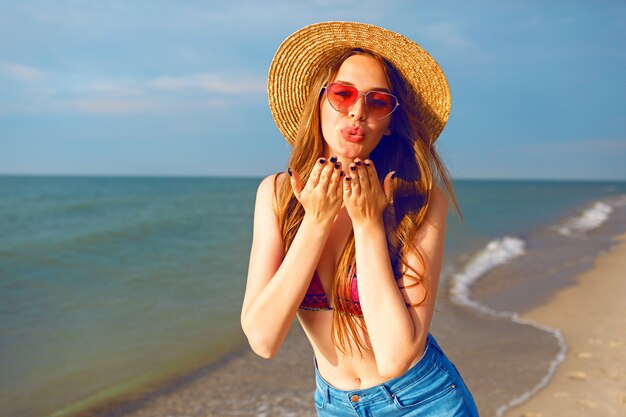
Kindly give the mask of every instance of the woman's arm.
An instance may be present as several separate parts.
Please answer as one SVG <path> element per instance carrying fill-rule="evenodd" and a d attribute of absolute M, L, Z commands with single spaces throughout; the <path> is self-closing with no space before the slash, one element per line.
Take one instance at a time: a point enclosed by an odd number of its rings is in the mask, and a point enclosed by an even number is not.
<path fill-rule="evenodd" d="M 414 244 L 420 251 L 427 265 L 422 265 L 417 255 L 412 253 L 408 256 L 407 263 L 422 276 L 422 286 L 401 290 L 398 285 L 408 286 L 415 281 L 406 275 L 396 282 L 391 267 L 383 223 L 355 228 L 355 239 L 360 301 L 371 343 L 380 373 L 391 378 L 403 374 L 410 366 L 427 336 L 433 312 L 443 256 L 443 246 L 445 238 L 445 220 L 447 209 L 447 201 L 441 191 L 435 188 L 427 216 L 416 237 Z M 425 300 L 416 307 L 407 308 L 406 303 L 415 304 Z M 408 270 L 409 275 L 415 275 L 415 272 Z M 424 290 L 429 297 L 424 300 Z"/>
<path fill-rule="evenodd" d="M 292 183 L 299 192 L 296 194 L 305 207 L 306 213 L 287 253 L 283 252 L 283 242 L 274 206 L 274 176 L 264 179 L 258 188 L 254 219 L 254 228 L 247 283 L 241 316 L 241 323 L 252 349 L 260 356 L 270 358 L 277 352 L 288 332 L 300 304 L 307 290 L 319 260 L 330 231 L 330 227 L 341 204 L 340 191 L 340 171 L 331 164 L 319 164 L 313 171 L 305 190 L 292 178 Z"/>
<path fill-rule="evenodd" d="M 417 233 L 413 243 L 423 256 L 425 266 L 420 261 L 418 255 L 410 253 L 405 261 L 422 277 L 422 285 L 400 290 L 399 286 L 407 286 L 416 281 L 405 275 L 396 282 L 391 265 L 382 217 L 376 215 L 359 217 L 353 224 L 355 238 L 357 271 L 359 286 L 359 297 L 369 337 L 380 374 L 390 378 L 403 374 L 410 366 L 427 336 L 433 312 L 443 255 L 447 202 L 444 193 L 436 186 L 432 191 L 429 208 L 425 218 Z M 406 303 L 415 304 L 420 302 L 419 306 L 407 308 Z M 366 170 L 358 169 L 361 176 L 367 175 Z M 408 275 L 417 275 L 409 269 Z M 429 296 L 421 303 L 425 296 L 424 290 Z"/>

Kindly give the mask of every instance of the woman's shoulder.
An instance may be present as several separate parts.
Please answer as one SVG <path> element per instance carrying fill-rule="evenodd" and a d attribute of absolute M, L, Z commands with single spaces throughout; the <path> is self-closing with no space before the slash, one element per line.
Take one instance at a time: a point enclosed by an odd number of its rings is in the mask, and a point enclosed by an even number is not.
<path fill-rule="evenodd" d="M 288 175 L 284 172 L 279 172 L 277 173 L 271 174 L 262 179 L 261 183 L 259 185 L 258 189 L 258 193 L 269 194 L 274 194 L 276 190 L 280 188 L 285 180 L 287 179 Z"/>
<path fill-rule="evenodd" d="M 258 187 L 257 192 L 257 200 L 262 201 L 269 204 L 273 207 L 275 207 L 276 196 L 277 192 L 282 186 L 282 185 L 288 176 L 285 172 L 280 172 L 269 175 L 262 180 Z"/>
<path fill-rule="evenodd" d="M 435 184 L 430 191 L 429 201 L 426 216 L 428 223 L 435 224 L 440 224 L 445 223 L 447 216 L 449 205 L 449 201 L 447 193 L 439 185 Z"/>
<path fill-rule="evenodd" d="M 447 210 L 448 206 L 448 197 L 446 193 L 439 185 L 435 184 L 431 190 L 430 202 L 431 206 L 433 206 L 439 209 Z"/>
<path fill-rule="evenodd" d="M 421 228 L 427 224 L 429 224 L 445 222 L 447 216 L 449 205 L 449 201 L 447 193 L 440 186 L 435 184 L 431 189 L 427 191 L 427 204 L 426 213 L 421 212 L 421 210 L 407 213 L 407 216 L 412 216 L 418 223 Z"/>

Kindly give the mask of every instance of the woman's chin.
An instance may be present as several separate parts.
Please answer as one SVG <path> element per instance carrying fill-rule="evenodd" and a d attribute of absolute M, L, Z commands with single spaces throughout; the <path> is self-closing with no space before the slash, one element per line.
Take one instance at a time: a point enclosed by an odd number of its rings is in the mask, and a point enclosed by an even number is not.
<path fill-rule="evenodd" d="M 357 143 L 345 141 L 341 141 L 336 145 L 339 145 L 335 148 L 330 147 L 326 148 L 331 152 L 330 156 L 335 155 L 343 159 L 352 160 L 358 158 L 365 159 L 370 155 L 365 148 L 362 143 Z"/>
<path fill-rule="evenodd" d="M 338 150 L 338 155 L 346 159 L 354 159 L 359 158 L 363 159 L 368 156 L 364 151 L 363 146 L 346 146 Z M 355 144 L 350 144 L 353 145 Z"/>

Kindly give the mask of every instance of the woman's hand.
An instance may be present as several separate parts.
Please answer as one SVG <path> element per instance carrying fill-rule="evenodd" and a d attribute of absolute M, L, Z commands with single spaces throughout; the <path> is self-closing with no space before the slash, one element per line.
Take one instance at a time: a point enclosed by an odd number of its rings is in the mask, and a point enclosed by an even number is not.
<path fill-rule="evenodd" d="M 345 175 L 341 168 L 341 162 L 336 157 L 332 157 L 328 161 L 324 158 L 319 159 L 315 165 L 306 184 L 304 186 L 299 175 L 296 171 L 290 170 L 290 180 L 293 191 L 296 197 L 305 209 L 306 215 L 310 216 L 317 221 L 324 222 L 332 222 L 338 213 L 342 203 L 342 199 L 341 178 Z"/>
<path fill-rule="evenodd" d="M 343 194 L 343 200 L 350 216 L 354 227 L 361 226 L 373 221 L 376 222 L 382 220 L 382 214 L 385 208 L 392 202 L 393 190 L 392 183 L 394 171 L 389 172 L 384 179 L 382 187 L 378 178 L 376 170 L 372 161 L 367 159 L 363 161 L 357 158 L 350 164 L 348 172 L 344 179 Z"/>

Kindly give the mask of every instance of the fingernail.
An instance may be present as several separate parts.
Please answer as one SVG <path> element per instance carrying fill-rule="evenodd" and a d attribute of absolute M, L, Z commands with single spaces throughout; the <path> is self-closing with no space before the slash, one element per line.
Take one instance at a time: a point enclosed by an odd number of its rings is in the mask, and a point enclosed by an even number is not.
<path fill-rule="evenodd" d="M 345 174 L 343 170 L 340 172 L 340 177 L 343 177 Z"/>
<path fill-rule="evenodd" d="M 394 179 L 396 177 L 396 173 L 395 170 L 391 176 L 391 179 Z"/>
<path fill-rule="evenodd" d="M 351 179 L 351 177 L 347 176 L 345 178 L 346 181 L 350 181 Z"/>
<path fill-rule="evenodd" d="M 350 170 L 355 171 L 356 170 L 356 166 L 350 166 Z"/>
<path fill-rule="evenodd" d="M 366 161 L 364 163 L 365 166 L 369 167 L 370 165 L 370 163 Z"/>
<path fill-rule="evenodd" d="M 362 165 L 361 164 L 361 162 L 359 161 L 355 161 L 355 164 L 358 166 Z"/>
<path fill-rule="evenodd" d="M 289 176 L 292 176 L 293 174 L 291 169 L 289 168 L 288 167 L 288 172 Z"/>
<path fill-rule="evenodd" d="M 340 164 L 336 163 L 334 165 L 335 170 L 336 168 L 337 170 L 340 166 Z"/>
<path fill-rule="evenodd" d="M 327 161 L 323 158 L 322 157 L 319 161 L 320 164 L 325 164 L 326 162 Z"/>
<path fill-rule="evenodd" d="M 331 162 L 334 163 L 337 161 L 337 157 L 336 156 L 332 156 L 330 159 Z"/>

